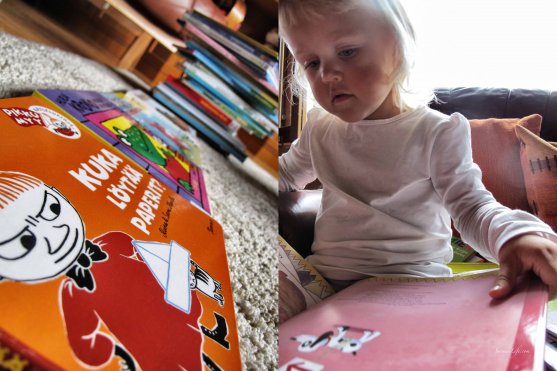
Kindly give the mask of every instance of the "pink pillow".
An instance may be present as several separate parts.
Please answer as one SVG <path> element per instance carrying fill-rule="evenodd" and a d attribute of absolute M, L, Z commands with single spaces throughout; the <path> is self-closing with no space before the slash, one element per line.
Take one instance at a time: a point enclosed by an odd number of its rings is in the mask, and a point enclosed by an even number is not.
<path fill-rule="evenodd" d="M 497 201 L 512 209 L 520 209 L 531 212 L 529 205 L 523 177 L 520 156 L 520 143 L 515 133 L 515 126 L 525 127 L 532 132 L 539 135 L 541 128 L 542 116 L 534 114 L 520 119 L 499 119 L 495 118 L 470 120 L 473 159 L 482 170 L 482 180 L 487 189 L 493 194 Z"/>
<path fill-rule="evenodd" d="M 526 129 L 522 127 L 516 127 L 516 134 L 521 143 L 521 157 L 522 167 L 528 200 L 533 213 L 557 231 L 557 143 L 548 142 Z"/>

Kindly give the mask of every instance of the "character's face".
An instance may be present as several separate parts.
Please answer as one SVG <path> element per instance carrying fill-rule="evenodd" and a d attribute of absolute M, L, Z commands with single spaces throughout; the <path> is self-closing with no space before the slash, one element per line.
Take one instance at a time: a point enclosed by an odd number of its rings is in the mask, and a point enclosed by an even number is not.
<path fill-rule="evenodd" d="M 373 9 L 354 9 L 343 13 L 317 17 L 309 20 L 299 21 L 288 27 L 283 28 L 284 37 L 297 62 L 302 68 L 317 102 L 327 111 L 347 122 L 353 122 L 365 119 L 378 119 L 392 117 L 401 112 L 395 105 L 391 92 L 393 87 L 390 77 L 398 63 L 394 33 Z"/>
<path fill-rule="evenodd" d="M 62 273 L 76 260 L 84 245 L 85 239 L 83 222 L 75 209 L 57 190 L 45 185 L 41 185 L 23 193 L 19 199 L 0 211 L 0 223 L 2 227 L 0 231 L 0 277 L 18 281 L 32 281 L 52 278 Z"/>

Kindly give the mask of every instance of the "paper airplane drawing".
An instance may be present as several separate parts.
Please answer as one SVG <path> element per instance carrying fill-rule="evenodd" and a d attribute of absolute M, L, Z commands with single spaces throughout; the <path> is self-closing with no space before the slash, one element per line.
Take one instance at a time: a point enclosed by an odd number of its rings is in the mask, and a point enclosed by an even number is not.
<path fill-rule="evenodd" d="M 191 281 L 190 260 L 190 252 L 174 241 L 169 244 L 145 241 L 140 241 L 134 240 L 133 244 L 145 263 L 147 265 L 158 282 L 165 291 L 165 300 L 170 304 L 187 313 L 190 313 L 191 296 L 190 279 Z"/>
<path fill-rule="evenodd" d="M 212 278 L 210 274 L 204 270 L 190 258 L 190 252 L 185 248 L 173 241 L 169 244 L 147 241 L 140 241 L 134 240 L 133 244 L 145 263 L 149 268 L 161 286 L 165 291 L 165 300 L 172 305 L 187 313 L 190 311 L 191 295 L 191 290 L 195 289 L 218 302 L 221 307 L 224 306 L 224 299 L 220 291 L 222 287 L 220 283 Z"/>

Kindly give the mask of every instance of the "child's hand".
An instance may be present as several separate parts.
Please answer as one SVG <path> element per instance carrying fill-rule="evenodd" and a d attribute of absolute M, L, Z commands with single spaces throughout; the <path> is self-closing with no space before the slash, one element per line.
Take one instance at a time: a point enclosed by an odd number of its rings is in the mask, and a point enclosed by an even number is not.
<path fill-rule="evenodd" d="M 502 298 L 510 294 L 516 283 L 519 276 L 528 271 L 533 271 L 545 284 L 549 286 L 549 295 L 550 299 L 555 298 L 557 291 L 557 244 L 548 239 L 532 234 L 526 234 L 514 238 L 506 242 L 501 249 L 499 260 L 500 266 L 500 270 L 495 284 L 489 293 L 492 298 Z"/>

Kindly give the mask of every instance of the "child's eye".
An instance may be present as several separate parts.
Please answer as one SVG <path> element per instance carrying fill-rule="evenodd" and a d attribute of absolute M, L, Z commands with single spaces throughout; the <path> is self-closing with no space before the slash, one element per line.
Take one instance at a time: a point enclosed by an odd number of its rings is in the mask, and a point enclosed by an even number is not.
<path fill-rule="evenodd" d="M 314 69 L 318 67 L 319 65 L 319 61 L 315 60 L 313 60 L 304 64 L 304 69 L 306 70 L 310 69 Z"/>
<path fill-rule="evenodd" d="M 357 51 L 355 48 L 349 48 L 351 49 L 346 49 L 339 52 L 338 55 L 341 57 L 348 58 L 346 57 L 351 57 L 355 55 Z"/>

